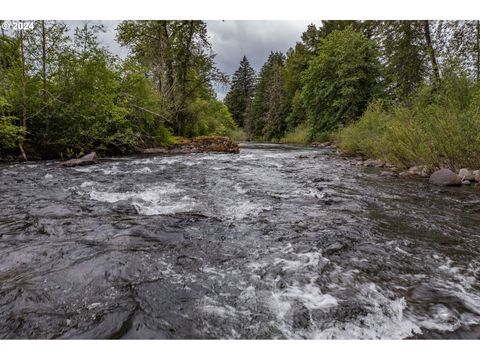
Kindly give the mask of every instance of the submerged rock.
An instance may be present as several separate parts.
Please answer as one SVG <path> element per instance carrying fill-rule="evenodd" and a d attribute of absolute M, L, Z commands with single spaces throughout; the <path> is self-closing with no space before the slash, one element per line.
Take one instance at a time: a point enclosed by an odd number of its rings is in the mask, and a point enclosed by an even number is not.
<path fill-rule="evenodd" d="M 375 167 L 379 168 L 384 166 L 385 164 L 385 162 L 381 160 L 369 159 L 363 162 L 363 164 L 364 166 L 369 167 Z"/>
<path fill-rule="evenodd" d="M 310 322 L 311 316 L 309 309 L 302 304 L 298 308 L 294 310 L 293 315 L 293 324 L 292 324 L 294 329 L 305 329 L 309 327 L 310 326 Z"/>
<path fill-rule="evenodd" d="M 475 170 L 471 173 L 474 175 L 474 181 L 479 182 L 480 182 L 480 170 Z"/>
<path fill-rule="evenodd" d="M 462 181 L 460 177 L 452 171 L 448 169 L 442 169 L 436 171 L 430 176 L 429 181 L 431 184 L 439 186 L 458 186 L 462 184 Z"/>
<path fill-rule="evenodd" d="M 98 161 L 97 153 L 93 152 L 77 159 L 73 159 L 66 161 L 62 163 L 62 166 L 67 167 L 83 166 L 88 165 L 96 164 Z"/>
<path fill-rule="evenodd" d="M 112 210 L 118 213 L 132 215 L 138 214 L 138 212 L 134 205 L 129 201 L 127 200 L 120 200 L 112 204 Z"/>
<path fill-rule="evenodd" d="M 419 167 L 421 166 L 414 166 L 409 168 L 408 172 L 410 175 L 424 177 L 429 177 L 429 172 L 427 167 L 425 166 Z"/>
<path fill-rule="evenodd" d="M 387 177 L 398 177 L 398 174 L 392 171 L 382 171 L 380 174 L 380 176 Z"/>
<path fill-rule="evenodd" d="M 448 292 L 443 289 L 436 288 L 426 284 L 422 284 L 420 285 L 411 287 L 407 290 L 405 294 L 405 298 L 408 302 L 417 303 L 443 303 L 445 304 L 458 303 L 459 299 L 452 295 Z"/>

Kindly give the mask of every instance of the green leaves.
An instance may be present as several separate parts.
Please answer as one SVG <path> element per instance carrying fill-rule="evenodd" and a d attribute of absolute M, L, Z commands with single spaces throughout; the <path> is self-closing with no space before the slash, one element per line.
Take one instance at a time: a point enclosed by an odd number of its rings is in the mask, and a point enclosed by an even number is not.
<path fill-rule="evenodd" d="M 18 147 L 19 142 L 23 142 L 26 134 L 26 129 L 23 127 L 14 125 L 15 120 L 18 120 L 14 116 L 10 116 L 2 115 L 9 105 L 4 97 L 0 97 L 0 153 L 4 151 L 12 150 Z"/>
<path fill-rule="evenodd" d="M 340 126 L 355 120 L 362 115 L 368 104 L 373 99 L 378 81 L 380 65 L 378 61 L 378 55 L 374 42 L 350 28 L 342 31 L 334 31 L 321 41 L 319 53 L 314 59 L 302 77 L 304 85 L 302 94 L 308 118 L 312 128 L 312 138 L 321 137 L 323 133 L 331 131 Z"/>

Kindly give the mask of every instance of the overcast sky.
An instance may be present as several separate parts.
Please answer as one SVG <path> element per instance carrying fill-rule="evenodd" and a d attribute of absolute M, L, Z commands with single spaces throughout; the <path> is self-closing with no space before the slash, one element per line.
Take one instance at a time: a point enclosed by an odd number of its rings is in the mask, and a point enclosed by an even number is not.
<path fill-rule="evenodd" d="M 308 24 L 313 23 L 320 25 L 319 20 L 283 21 L 272 20 L 262 21 L 249 20 L 245 21 L 238 21 L 226 20 L 224 21 L 207 21 L 207 27 L 213 50 L 217 55 L 215 59 L 219 69 L 231 76 L 237 68 L 242 57 L 246 55 L 254 69 L 258 72 L 272 50 L 285 52 L 300 39 L 302 32 L 306 30 Z M 124 57 L 128 54 L 128 50 L 119 46 L 115 39 L 115 29 L 120 21 L 102 21 L 107 31 L 99 36 L 100 42 L 107 47 L 114 53 Z M 217 91 L 219 98 L 223 98 L 227 89 L 220 87 Z M 83 24 L 79 21 L 70 21 L 66 23 L 73 27 Z"/>

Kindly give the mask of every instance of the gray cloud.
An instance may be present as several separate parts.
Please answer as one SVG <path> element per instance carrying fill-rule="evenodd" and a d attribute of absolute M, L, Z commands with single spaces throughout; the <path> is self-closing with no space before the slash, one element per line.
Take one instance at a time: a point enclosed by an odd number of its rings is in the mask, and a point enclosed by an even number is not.
<path fill-rule="evenodd" d="M 218 67 L 224 72 L 230 75 L 236 70 L 243 55 L 246 55 L 254 69 L 258 72 L 271 51 L 278 51 L 285 52 L 297 42 L 310 23 L 320 25 L 321 21 L 279 21 L 275 20 L 271 21 L 257 21 L 249 20 L 247 21 L 207 21 L 207 26 L 213 50 L 217 54 L 215 59 Z M 227 89 L 223 88 L 217 88 L 217 94 L 219 98 L 224 98 Z"/>

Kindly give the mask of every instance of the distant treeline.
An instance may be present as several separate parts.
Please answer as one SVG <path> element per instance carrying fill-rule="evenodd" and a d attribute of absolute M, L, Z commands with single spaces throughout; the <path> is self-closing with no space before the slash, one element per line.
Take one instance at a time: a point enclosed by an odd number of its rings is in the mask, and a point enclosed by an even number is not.
<path fill-rule="evenodd" d="M 177 138 L 217 134 L 254 140 L 291 142 L 336 141 L 346 152 L 389 159 L 404 165 L 421 162 L 432 166 L 472 164 L 480 152 L 480 131 L 478 83 L 480 76 L 480 21 L 323 21 L 321 26 L 309 25 L 298 42 L 284 54 L 273 51 L 257 75 L 245 56 L 231 79 L 216 67 L 205 21 L 167 21 L 122 21 L 117 28 L 117 41 L 130 50 L 129 58 L 121 59 L 99 45 L 96 35 L 104 29 L 95 22 L 86 22 L 72 32 L 61 21 L 35 21 L 32 29 L 0 33 L 0 155 L 25 153 L 43 157 L 74 156 L 92 150 L 114 153 L 130 152 L 139 148 L 175 142 Z M 217 100 L 213 88 L 216 83 L 231 84 L 224 102 Z"/>
<path fill-rule="evenodd" d="M 385 115 L 391 113 L 393 108 L 411 111 L 409 118 L 422 118 L 422 123 L 434 121 L 432 116 L 417 114 L 420 109 L 432 109 L 433 103 L 442 109 L 444 121 L 447 115 L 446 102 L 455 103 L 451 111 L 466 113 L 480 77 L 480 21 L 323 21 L 320 28 L 310 24 L 297 44 L 285 54 L 272 52 L 257 76 L 244 57 L 233 77 L 231 89 L 224 100 L 237 124 L 245 128 L 249 138 L 270 141 L 302 142 L 331 140 L 340 138 L 348 151 L 369 156 L 392 157 L 405 164 L 420 161 L 434 164 L 430 158 L 436 157 L 435 166 L 450 156 L 439 144 L 429 149 L 417 149 L 417 140 L 427 147 L 429 139 L 417 137 L 408 141 L 411 134 L 405 134 L 403 140 L 394 135 L 377 143 L 368 142 L 365 126 L 361 135 L 354 128 L 342 136 L 339 130 L 358 121 L 369 107 L 370 127 L 375 112 L 383 114 L 383 121 L 377 121 L 384 127 L 390 127 Z M 382 153 L 382 149 L 388 140 L 417 154 L 404 154 L 404 149 L 395 149 L 388 153 Z M 460 127 L 475 133 L 476 129 L 470 121 L 467 127 L 463 122 Z M 417 131 L 425 131 L 430 127 L 417 124 Z M 379 129 L 375 135 L 371 134 L 371 140 L 378 139 Z M 393 124 L 399 128 L 405 125 L 400 121 Z M 451 129 L 447 128 L 442 130 L 446 135 Z M 465 146 L 457 151 L 466 153 Z M 449 118 L 449 122 L 462 120 Z"/>

